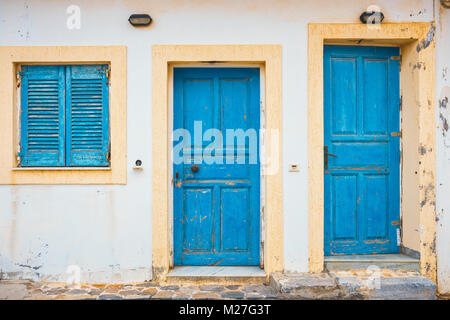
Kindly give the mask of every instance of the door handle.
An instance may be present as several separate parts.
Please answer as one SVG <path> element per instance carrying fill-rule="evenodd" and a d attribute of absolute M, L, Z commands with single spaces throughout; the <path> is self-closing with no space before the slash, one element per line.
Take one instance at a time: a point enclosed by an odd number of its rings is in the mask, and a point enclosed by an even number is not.
<path fill-rule="evenodd" d="M 328 152 L 328 146 L 324 146 L 324 164 L 325 170 L 328 170 L 328 156 L 331 156 L 337 158 L 337 155 L 329 153 Z"/>
<path fill-rule="evenodd" d="M 199 166 L 196 164 L 195 164 L 190 167 L 190 168 L 193 173 L 195 173 L 199 171 Z"/>

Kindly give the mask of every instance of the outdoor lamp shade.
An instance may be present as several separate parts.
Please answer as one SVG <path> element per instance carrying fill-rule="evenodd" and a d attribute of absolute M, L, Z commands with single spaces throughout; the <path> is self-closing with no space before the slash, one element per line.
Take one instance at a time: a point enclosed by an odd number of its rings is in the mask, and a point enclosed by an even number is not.
<path fill-rule="evenodd" d="M 360 21 L 364 24 L 377 24 L 381 23 L 384 19 L 384 15 L 382 12 L 372 11 L 366 11 L 362 13 L 360 17 Z"/>
<path fill-rule="evenodd" d="M 131 25 L 136 26 L 147 26 L 151 24 L 152 20 L 152 18 L 147 14 L 133 14 L 129 17 L 128 21 L 129 21 Z"/>

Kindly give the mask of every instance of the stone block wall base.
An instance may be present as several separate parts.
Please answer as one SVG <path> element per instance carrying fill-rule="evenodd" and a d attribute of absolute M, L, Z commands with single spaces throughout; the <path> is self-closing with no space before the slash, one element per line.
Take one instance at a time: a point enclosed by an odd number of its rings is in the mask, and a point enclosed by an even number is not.
<path fill-rule="evenodd" d="M 285 299 L 319 299 L 323 300 L 336 299 L 369 300 L 436 300 L 436 284 L 427 278 L 419 275 L 395 275 L 391 276 L 381 275 L 381 276 L 359 273 L 355 275 L 349 274 L 319 273 L 317 274 L 305 273 L 297 274 L 272 274 L 270 277 L 270 286 Z"/>

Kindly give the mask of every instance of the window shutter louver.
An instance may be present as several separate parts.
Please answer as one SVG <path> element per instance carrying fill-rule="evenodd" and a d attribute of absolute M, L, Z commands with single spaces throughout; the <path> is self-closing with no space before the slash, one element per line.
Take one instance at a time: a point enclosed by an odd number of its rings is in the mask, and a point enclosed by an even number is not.
<path fill-rule="evenodd" d="M 66 157 L 68 166 L 109 166 L 109 117 L 108 102 L 109 98 L 108 89 L 108 77 L 107 79 L 108 66 L 104 65 L 66 66 L 66 123 L 67 127 L 66 134 Z"/>
<path fill-rule="evenodd" d="M 65 80 L 64 67 L 60 66 L 23 66 L 21 72 L 21 112 L 20 117 L 21 125 L 20 146 L 20 166 L 64 166 L 65 162 L 64 155 L 64 92 Z"/>

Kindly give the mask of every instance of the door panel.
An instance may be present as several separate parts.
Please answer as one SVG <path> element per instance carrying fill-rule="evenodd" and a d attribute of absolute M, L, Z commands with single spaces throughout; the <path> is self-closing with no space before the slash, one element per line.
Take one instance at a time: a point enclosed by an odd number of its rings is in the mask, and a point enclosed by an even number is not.
<path fill-rule="evenodd" d="M 399 137 L 390 134 L 399 131 L 399 61 L 390 58 L 399 55 L 399 48 L 387 47 L 324 46 L 324 145 L 328 147 L 328 167 L 324 169 L 325 215 L 325 255 L 391 253 L 398 252 L 396 223 L 399 219 Z"/>
<path fill-rule="evenodd" d="M 356 240 L 357 238 L 357 175 L 335 175 L 332 182 L 334 205 L 334 231 L 333 238 L 336 240 Z M 337 196 L 340 194 L 344 194 L 346 196 Z"/>
<path fill-rule="evenodd" d="M 222 247 L 221 249 L 225 251 L 246 250 L 249 246 L 249 236 L 251 232 L 250 226 L 251 218 L 248 214 L 249 210 L 249 190 L 246 188 L 221 188 L 221 201 L 220 216 Z"/>
<path fill-rule="evenodd" d="M 331 59 L 331 67 L 335 76 L 331 79 L 332 83 L 333 106 L 333 134 L 356 134 L 357 130 L 357 104 L 356 87 L 355 83 L 357 78 L 356 73 L 356 59 Z"/>
<path fill-rule="evenodd" d="M 387 60 L 364 59 L 364 70 L 363 75 L 364 79 L 363 90 L 364 106 L 362 110 L 363 114 L 363 134 L 386 135 L 388 126 L 387 117 L 389 113 L 387 108 L 388 106 L 388 81 L 387 77 L 388 71 L 388 65 Z"/>
<path fill-rule="evenodd" d="M 192 146 L 179 149 L 175 147 L 181 141 L 174 139 L 174 149 L 181 150 L 178 156 L 186 160 L 182 163 L 174 163 L 174 265 L 259 265 L 260 213 L 260 174 L 259 153 L 260 97 L 259 68 L 174 68 L 174 130 L 185 129 L 189 134 Z M 240 129 L 245 135 L 227 135 L 227 129 L 235 130 Z M 199 167 L 193 170 L 194 163 Z M 222 155 L 221 159 L 216 155 Z M 220 139 L 218 132 L 222 135 Z M 219 141 L 223 143 L 214 144 Z"/>
<path fill-rule="evenodd" d="M 183 217 L 183 231 L 184 235 L 183 242 L 186 249 L 198 251 L 212 251 L 213 243 L 210 236 L 213 231 L 213 220 L 209 213 L 213 210 L 213 192 L 212 188 L 184 188 L 184 197 L 185 211 Z"/>

